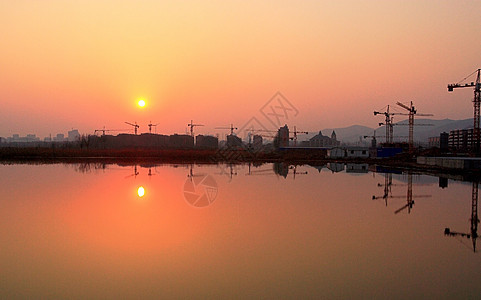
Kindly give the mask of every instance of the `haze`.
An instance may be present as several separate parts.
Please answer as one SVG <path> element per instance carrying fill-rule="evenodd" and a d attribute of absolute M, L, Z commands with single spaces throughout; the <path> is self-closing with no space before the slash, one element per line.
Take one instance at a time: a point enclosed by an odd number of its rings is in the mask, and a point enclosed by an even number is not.
<path fill-rule="evenodd" d="M 397 101 L 414 101 L 419 112 L 434 113 L 436 119 L 463 119 L 472 117 L 472 88 L 447 93 L 446 84 L 458 81 L 480 67 L 481 29 L 478 21 L 481 1 L 279 1 L 82 1 L 19 1 L 0 1 L 0 97 L 2 105 L 0 112 L 0 136 L 34 133 L 41 137 L 75 128 L 86 135 L 104 126 L 111 129 L 128 128 L 124 121 L 140 123 L 140 132 L 146 132 L 148 122 L 158 123 L 157 133 L 185 133 L 189 120 L 206 125 L 195 129 L 200 133 L 216 133 L 214 128 L 232 123 L 240 127 L 257 112 L 278 90 L 300 111 L 294 125 L 303 130 L 315 131 L 327 127 L 341 127 L 356 124 L 375 127 L 381 119 L 373 116 L 373 112 Z M 144 98 L 147 106 L 140 108 L 136 103 Z"/>

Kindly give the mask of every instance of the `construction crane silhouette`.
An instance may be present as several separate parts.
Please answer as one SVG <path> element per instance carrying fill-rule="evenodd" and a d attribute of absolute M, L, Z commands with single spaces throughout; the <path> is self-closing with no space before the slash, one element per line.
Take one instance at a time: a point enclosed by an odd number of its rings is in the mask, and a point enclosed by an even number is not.
<path fill-rule="evenodd" d="M 377 145 L 377 139 L 375 138 L 384 138 L 387 136 L 376 136 L 376 132 L 374 129 L 374 132 L 372 136 L 367 135 L 363 136 L 364 139 L 369 138 L 373 139 L 372 140 L 371 143 L 371 147 L 375 148 Z M 393 136 L 393 141 L 394 139 L 395 138 L 404 138 L 408 136 Z M 393 125 L 395 125 L 394 123 Z"/>
<path fill-rule="evenodd" d="M 413 102 L 411 101 L 409 106 L 406 105 L 400 102 L 395 103 L 401 107 L 407 110 L 408 110 L 409 124 L 409 152 L 413 154 L 414 149 L 413 136 L 414 131 L 413 128 L 415 124 L 414 123 L 414 116 L 417 112 L 414 106 L 413 107 Z M 433 116 L 433 114 L 418 114 L 418 116 Z"/>
<path fill-rule="evenodd" d="M 278 132 L 278 131 L 269 130 L 259 129 L 246 129 L 245 131 L 251 134 L 254 134 L 259 135 L 264 137 L 273 138 L 275 137 Z"/>
<path fill-rule="evenodd" d="M 130 123 L 128 122 L 124 122 L 127 124 L 134 127 L 134 131 L 136 136 L 137 134 L 137 130 L 139 127 L 139 126 L 135 121 L 135 124 Z"/>
<path fill-rule="evenodd" d="M 238 128 L 233 126 L 233 124 L 230 124 L 230 127 L 217 127 L 214 129 L 228 129 L 230 130 L 230 134 L 233 135 L 235 129 L 236 131 Z"/>
<path fill-rule="evenodd" d="M 385 135 L 386 139 L 386 143 L 391 144 L 393 143 L 393 124 L 392 126 L 393 119 L 392 115 L 394 115 L 394 113 L 392 113 L 391 114 L 389 105 L 387 105 L 387 108 L 385 112 L 382 112 L 374 111 L 374 115 L 383 114 L 385 117 L 385 122 L 383 123 L 379 123 L 379 127 L 385 125 L 386 129 L 386 133 Z"/>
<path fill-rule="evenodd" d="M 481 92 L 481 83 L 480 81 L 481 69 L 477 69 L 476 71 L 467 76 L 458 83 L 448 84 L 447 89 L 448 87 L 448 92 L 452 92 L 456 88 L 474 87 L 474 96 L 473 103 L 474 107 L 473 134 L 473 144 L 472 151 L 475 153 L 479 153 L 480 149 L 480 114 Z M 475 82 L 467 83 L 463 84 L 461 83 L 470 77 L 477 72 L 476 80 Z"/>
<path fill-rule="evenodd" d="M 155 124 L 152 124 L 151 120 L 150 123 L 148 125 L 149 129 L 149 133 L 151 133 L 151 131 L 152 127 L 156 127 L 159 123 Z"/>
<path fill-rule="evenodd" d="M 105 136 L 106 132 L 124 132 L 129 130 L 125 129 L 105 129 L 105 127 L 102 129 L 98 129 L 94 130 L 94 135 L 97 135 L 97 133 L 102 132 L 102 135 Z"/>
<path fill-rule="evenodd" d="M 451 232 L 450 228 L 445 228 L 444 233 L 447 236 L 458 236 L 465 237 L 472 240 L 473 250 L 476 253 L 476 241 L 478 238 L 477 228 L 478 230 L 478 224 L 480 221 L 478 217 L 478 181 L 473 181 L 472 186 L 472 200 L 471 205 L 472 211 L 471 209 L 470 229 L 470 233 L 464 233 L 452 231 Z"/>
<path fill-rule="evenodd" d="M 397 123 L 395 125 L 393 122 L 394 115 L 400 115 L 409 116 L 410 136 L 409 136 L 411 141 L 413 138 L 413 126 L 432 126 L 432 124 L 414 124 L 414 115 L 416 112 L 411 102 L 411 107 L 408 107 L 398 101 L 398 105 L 404 105 L 403 108 L 406 108 L 411 111 L 408 113 L 390 112 L 390 108 L 388 104 L 385 112 L 374 111 L 374 115 L 383 114 L 385 117 L 385 123 L 379 123 L 379 127 L 380 126 L 386 125 L 386 143 L 391 144 L 393 143 L 393 126 L 402 126 L 406 125 Z M 421 116 L 421 115 L 432 116 L 432 114 L 417 114 Z M 413 143 L 410 142 L 410 151 L 412 148 Z"/>
<path fill-rule="evenodd" d="M 190 127 L 190 133 L 193 138 L 194 136 L 194 127 L 201 126 L 205 126 L 202 124 L 194 124 L 192 119 L 191 122 L 188 124 L 186 125 Z"/>
<path fill-rule="evenodd" d="M 294 141 L 294 146 L 297 146 L 297 134 L 309 134 L 308 132 L 304 131 L 297 131 L 296 126 L 294 126 L 293 137 L 290 137 L 290 139 Z"/>

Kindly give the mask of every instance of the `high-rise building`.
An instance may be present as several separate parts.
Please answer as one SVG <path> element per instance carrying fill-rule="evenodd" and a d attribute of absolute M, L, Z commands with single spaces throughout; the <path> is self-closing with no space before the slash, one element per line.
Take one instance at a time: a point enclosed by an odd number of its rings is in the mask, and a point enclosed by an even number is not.
<path fill-rule="evenodd" d="M 279 147 L 288 147 L 289 145 L 289 129 L 287 125 L 283 125 L 285 126 L 279 128 L 277 137 L 278 141 Z"/>
<path fill-rule="evenodd" d="M 79 141 L 80 139 L 80 135 L 78 130 L 74 129 L 68 132 L 68 141 L 70 142 Z"/>

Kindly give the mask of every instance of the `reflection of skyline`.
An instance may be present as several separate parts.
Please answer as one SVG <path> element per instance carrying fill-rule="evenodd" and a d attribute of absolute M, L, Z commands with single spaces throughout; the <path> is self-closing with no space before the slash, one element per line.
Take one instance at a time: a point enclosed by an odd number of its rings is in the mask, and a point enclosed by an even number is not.
<path fill-rule="evenodd" d="M 227 276 L 235 280 L 236 296 L 244 289 L 256 287 L 261 280 L 263 288 L 276 289 L 280 282 L 291 282 L 281 293 L 303 293 L 307 288 L 312 295 L 330 289 L 345 289 L 345 281 L 338 278 L 350 278 L 359 283 L 347 297 L 356 298 L 358 286 L 376 290 L 380 284 L 391 293 L 420 298 L 428 293 L 438 296 L 439 281 L 457 280 L 454 292 L 470 290 L 479 293 L 478 278 L 462 274 L 477 274 L 476 257 L 463 255 L 467 251 L 451 238 L 445 238 L 440 231 L 447 225 L 456 230 L 462 229 L 467 215 L 463 215 L 467 202 L 456 201 L 461 193 L 464 199 L 469 192 L 467 185 L 454 183 L 446 190 L 433 185 L 416 187 L 414 183 L 424 181 L 413 176 L 413 195 L 423 193 L 436 195 L 435 200 L 416 203 L 416 212 L 408 218 L 395 217 L 392 213 L 399 203 L 390 202 L 391 210 L 368 199 L 376 189 L 381 195 L 383 188 L 376 185 L 385 178 L 364 174 L 352 176 L 344 172 L 333 174 L 327 169 L 319 173 L 310 167 L 298 165 L 297 171 L 310 171 L 293 182 L 293 166 L 289 166 L 288 180 L 274 176 L 244 176 L 249 165 L 235 165 L 238 175 L 229 183 L 225 175 L 214 175 L 221 170 L 215 165 L 194 165 L 193 174 L 210 174 L 218 181 L 219 195 L 214 204 L 199 210 L 185 201 L 182 188 L 189 172 L 188 165 L 152 167 L 151 172 L 158 176 L 148 177 L 148 168 L 137 166 L 138 175 L 127 178 L 135 166 L 105 168 L 105 172 L 85 174 L 60 165 L 42 166 L 1 166 L 2 188 L 7 195 L 14 195 L 15 201 L 6 196 L 0 204 L 2 249 L 0 256 L 8 275 L 0 286 L 4 288 L 19 287 L 43 295 L 58 286 L 59 279 L 63 283 L 76 282 L 82 295 L 105 295 L 115 297 L 109 293 L 124 285 L 137 296 L 167 298 L 183 293 L 187 283 L 197 280 L 186 292 L 190 296 L 211 293 L 213 286 L 229 293 L 233 287 L 222 280 Z M 392 193 L 405 195 L 407 185 L 393 178 Z M 22 272 L 43 285 L 31 288 L 23 279 Z M 145 196 L 141 201 L 136 192 L 141 185 L 145 188 Z M 109 287 L 107 294 L 101 294 L 104 282 Z M 269 164 L 258 168 L 274 170 Z M 365 274 L 372 274 L 364 285 Z M 68 200 L 57 196 L 69 194 Z M 439 194 L 450 200 L 441 201 Z M 69 290 L 76 285 L 65 284 Z M 92 285 L 93 279 L 102 285 Z M 396 280 L 391 279 L 396 269 Z M 141 288 L 132 290 L 133 285 Z M 172 294 L 162 294 L 166 290 Z"/>

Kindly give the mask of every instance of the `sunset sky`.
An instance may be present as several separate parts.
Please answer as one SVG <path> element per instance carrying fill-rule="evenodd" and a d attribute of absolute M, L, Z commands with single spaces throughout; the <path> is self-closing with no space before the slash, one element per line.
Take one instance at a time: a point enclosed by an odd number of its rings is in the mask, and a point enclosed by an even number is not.
<path fill-rule="evenodd" d="M 191 119 L 206 126 L 195 128 L 198 133 L 219 133 L 214 128 L 232 123 L 239 128 L 253 117 L 259 118 L 261 108 L 276 92 L 280 91 L 298 111 L 296 118 L 286 121 L 287 125 L 310 131 L 359 124 L 375 128 L 382 117 L 373 117 L 373 111 L 394 103 L 413 101 L 419 113 L 433 113 L 435 119 L 459 119 L 472 118 L 472 89 L 460 89 L 448 94 L 446 85 L 460 80 L 481 67 L 481 1 L 385 0 L 353 1 L 124 1 L 120 0 L 48 1 L 0 0 L 0 136 L 35 134 L 41 137 L 77 129 L 83 134 L 92 134 L 95 129 L 129 129 L 125 121 L 141 125 L 140 132 L 148 131 L 147 123 L 158 123 L 157 133 L 184 133 Z M 137 106 L 138 99 L 145 99 L 146 105 L 142 108 Z"/>

